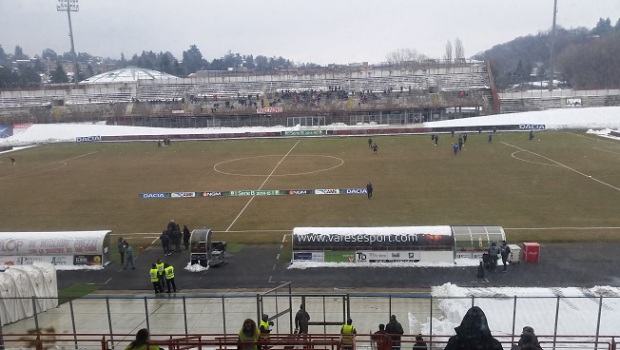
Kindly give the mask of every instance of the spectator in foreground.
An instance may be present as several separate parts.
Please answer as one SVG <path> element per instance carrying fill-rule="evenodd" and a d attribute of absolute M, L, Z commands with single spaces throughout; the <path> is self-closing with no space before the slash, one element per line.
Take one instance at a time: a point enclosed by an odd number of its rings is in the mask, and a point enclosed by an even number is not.
<path fill-rule="evenodd" d="M 517 349 L 522 350 L 540 350 L 542 349 L 532 327 L 528 326 L 524 326 L 519 340 Z"/>
<path fill-rule="evenodd" d="M 472 306 L 467 312 L 459 326 L 455 328 L 456 335 L 451 336 L 444 350 L 467 350 L 471 349 L 482 350 L 503 350 L 501 343 L 492 336 L 488 324 L 485 313 L 477 306 Z"/>
<path fill-rule="evenodd" d="M 389 335 L 385 330 L 385 325 L 383 324 L 379 324 L 379 330 L 375 332 L 371 335 L 371 339 L 375 344 L 377 350 L 391 350 L 391 341 L 389 337 Z"/>
<path fill-rule="evenodd" d="M 295 317 L 295 333 L 303 334 L 307 334 L 308 332 L 308 324 L 310 319 L 309 315 L 305 309 L 305 305 L 301 304 L 299 309 Z"/>
<path fill-rule="evenodd" d="M 417 334 L 419 335 L 416 335 L 416 342 L 414 343 L 413 350 L 428 350 L 428 348 L 427 344 L 424 340 L 421 334 Z"/>
<path fill-rule="evenodd" d="M 160 348 L 156 345 L 149 345 L 147 346 L 150 336 L 148 329 L 144 328 L 137 332 L 135 340 L 128 345 L 125 350 L 159 350 Z"/>
<path fill-rule="evenodd" d="M 355 328 L 352 324 L 353 321 L 350 317 L 345 324 L 341 327 L 340 333 L 342 336 L 342 348 L 345 349 L 353 349 L 353 346 L 354 338 L 357 333 L 356 329 Z"/>
<path fill-rule="evenodd" d="M 259 339 L 259 332 L 256 323 L 251 319 L 246 319 L 243 323 L 242 327 L 238 334 L 238 350 L 258 350 L 257 342 Z"/>
<path fill-rule="evenodd" d="M 391 315 L 389 323 L 386 325 L 386 329 L 387 333 L 391 335 L 392 349 L 395 350 L 400 350 L 401 341 L 401 337 L 404 333 L 402 326 L 397 320 L 396 315 Z"/>

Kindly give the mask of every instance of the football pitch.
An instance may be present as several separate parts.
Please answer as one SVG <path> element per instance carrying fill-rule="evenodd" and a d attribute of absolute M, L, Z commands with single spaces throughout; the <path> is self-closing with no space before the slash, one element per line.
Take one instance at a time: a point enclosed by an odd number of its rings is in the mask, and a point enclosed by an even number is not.
<path fill-rule="evenodd" d="M 379 152 L 373 155 L 365 137 L 265 139 L 173 142 L 171 146 L 158 148 L 155 142 L 58 144 L 20 150 L 9 155 L 17 161 L 13 166 L 7 155 L 0 155 L 0 231 L 59 231 L 108 229 L 118 234 L 140 237 L 150 243 L 171 219 L 190 228 L 209 227 L 215 231 L 215 238 L 240 243 L 280 243 L 283 235 L 298 226 L 410 226 L 433 225 L 502 225 L 510 241 L 620 241 L 620 217 L 617 212 L 620 199 L 620 143 L 584 133 L 547 131 L 537 133 L 535 140 L 528 141 L 528 133 L 495 133 L 490 144 L 486 134 L 470 133 L 462 151 L 455 155 L 452 148 L 459 135 L 441 134 L 436 146 L 427 135 L 374 136 Z M 374 185 L 374 196 L 369 200 L 365 194 L 319 194 L 267 195 L 284 190 L 348 189 L 364 188 L 369 181 Z M 191 192 L 199 194 L 191 198 L 144 198 L 139 194 Z M 232 191 L 262 191 L 260 195 L 203 196 L 198 193 Z"/>

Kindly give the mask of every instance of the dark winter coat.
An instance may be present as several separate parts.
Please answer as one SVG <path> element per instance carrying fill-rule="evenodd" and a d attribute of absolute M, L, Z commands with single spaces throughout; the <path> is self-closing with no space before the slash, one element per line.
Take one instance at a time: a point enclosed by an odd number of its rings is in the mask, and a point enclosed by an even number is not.
<path fill-rule="evenodd" d="M 501 248 L 501 255 L 503 260 L 507 259 L 511 252 L 511 251 L 510 247 L 506 244 L 503 244 Z"/>
<path fill-rule="evenodd" d="M 298 333 L 307 334 L 308 332 L 308 323 L 310 319 L 310 318 L 309 314 L 304 310 L 306 309 L 299 309 L 295 317 L 295 323 L 296 329 L 300 332 Z"/>
<path fill-rule="evenodd" d="M 168 232 L 169 231 L 163 231 L 163 232 L 160 236 L 161 242 L 162 240 L 162 245 L 167 246 L 170 244 L 170 236 Z"/>
<path fill-rule="evenodd" d="M 503 350 L 501 343 L 492 336 L 488 324 L 485 314 L 479 307 L 475 306 L 468 310 L 461 323 L 455 330 L 456 334 L 450 338 L 444 350 Z"/>
<path fill-rule="evenodd" d="M 392 336 L 392 342 L 393 346 L 399 346 L 400 344 L 401 337 L 404 333 L 404 331 L 401 324 L 397 321 L 395 316 L 393 315 L 392 315 L 389 323 L 385 326 L 385 331 Z"/>
<path fill-rule="evenodd" d="M 416 342 L 414 343 L 413 350 L 428 350 L 428 346 L 421 335 L 417 335 L 416 338 Z"/>
<path fill-rule="evenodd" d="M 523 350 L 528 349 L 541 349 L 539 342 L 535 334 L 531 332 L 523 332 L 518 342 L 518 348 Z"/>

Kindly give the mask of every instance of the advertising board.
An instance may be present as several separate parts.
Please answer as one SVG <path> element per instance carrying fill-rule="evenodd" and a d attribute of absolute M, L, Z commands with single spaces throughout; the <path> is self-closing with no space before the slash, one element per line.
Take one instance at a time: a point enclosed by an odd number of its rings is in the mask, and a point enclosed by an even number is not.
<path fill-rule="evenodd" d="M 7 264 L 22 265 L 30 264 L 34 261 L 40 261 L 49 262 L 55 265 L 105 265 L 109 264 L 110 237 L 111 231 L 65 231 L 61 232 L 0 232 L 0 262 Z"/>
<path fill-rule="evenodd" d="M 383 251 L 356 251 L 356 263 L 361 264 L 384 263 L 414 263 L 420 261 L 420 251 L 397 251 L 385 250 Z"/>

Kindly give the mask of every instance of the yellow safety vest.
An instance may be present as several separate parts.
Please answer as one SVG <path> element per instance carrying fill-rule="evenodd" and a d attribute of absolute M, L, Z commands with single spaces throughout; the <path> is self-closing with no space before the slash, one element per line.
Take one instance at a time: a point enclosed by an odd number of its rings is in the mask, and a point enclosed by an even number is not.
<path fill-rule="evenodd" d="M 157 282 L 159 281 L 158 274 L 158 270 L 155 268 L 153 268 L 149 270 L 149 273 L 151 282 Z"/>
<path fill-rule="evenodd" d="M 238 341 L 241 342 L 253 342 L 250 344 L 242 344 L 244 345 L 239 344 L 238 349 L 241 350 L 258 350 L 258 346 L 254 343 L 258 341 L 259 337 L 259 334 L 257 329 L 254 334 L 252 336 L 248 336 L 243 333 L 243 328 L 238 334 Z"/>
<path fill-rule="evenodd" d="M 174 270 L 173 266 L 168 266 L 168 267 L 164 269 L 165 274 L 165 278 L 169 280 L 174 278 Z"/>
<path fill-rule="evenodd" d="M 269 329 L 269 323 L 266 321 L 261 320 L 259 325 L 259 329 L 260 333 L 267 333 Z"/>
<path fill-rule="evenodd" d="M 158 275 L 162 275 L 164 271 L 164 264 L 163 262 L 161 263 L 156 263 L 156 267 L 158 271 Z"/>
<path fill-rule="evenodd" d="M 354 331 L 355 330 L 354 326 L 346 324 L 344 324 L 341 331 L 342 335 L 342 343 L 345 344 L 351 344 L 353 343 Z"/>
<path fill-rule="evenodd" d="M 269 341 L 270 337 L 269 330 L 269 323 L 266 321 L 261 320 L 259 326 L 259 330 L 260 334 L 259 339 L 263 341 Z"/>

